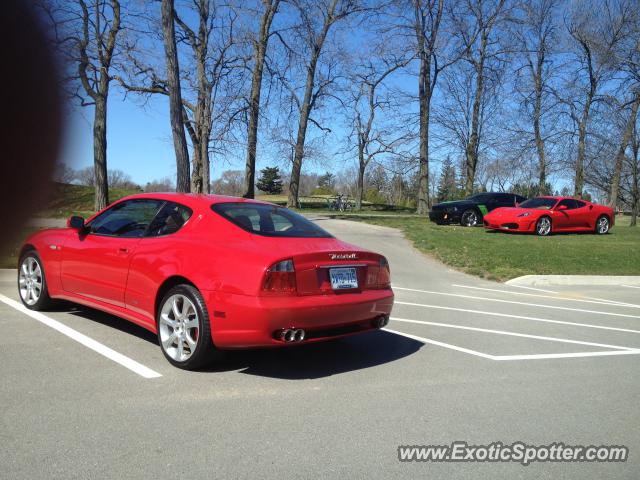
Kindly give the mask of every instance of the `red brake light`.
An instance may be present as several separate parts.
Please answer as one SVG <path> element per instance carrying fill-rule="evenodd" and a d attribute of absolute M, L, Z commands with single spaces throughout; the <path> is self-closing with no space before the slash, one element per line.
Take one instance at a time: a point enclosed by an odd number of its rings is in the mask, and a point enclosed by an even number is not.
<path fill-rule="evenodd" d="M 380 257 L 379 264 L 378 278 L 377 280 L 378 288 L 391 288 L 391 280 L 389 263 L 385 257 Z"/>
<path fill-rule="evenodd" d="M 263 284 L 263 291 L 271 293 L 296 293 L 296 283 L 295 270 L 293 260 L 289 259 L 275 263 L 268 268 L 266 272 Z"/>

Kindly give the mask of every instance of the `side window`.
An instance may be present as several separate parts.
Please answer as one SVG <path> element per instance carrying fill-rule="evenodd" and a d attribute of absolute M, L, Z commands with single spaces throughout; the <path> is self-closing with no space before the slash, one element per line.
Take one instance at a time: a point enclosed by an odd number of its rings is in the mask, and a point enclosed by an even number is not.
<path fill-rule="evenodd" d="M 565 199 L 561 201 L 560 201 L 557 207 L 556 208 L 560 207 L 561 206 L 566 206 L 568 210 L 569 209 L 575 209 L 576 207 L 576 201 L 572 199 Z"/>
<path fill-rule="evenodd" d="M 148 199 L 140 199 L 122 202 L 117 204 L 94 219 L 88 225 L 90 234 L 135 238 L 143 236 L 147 228 L 158 212 L 164 202 L 159 200 Z"/>
<path fill-rule="evenodd" d="M 576 208 L 581 208 L 586 206 L 586 203 L 579 200 L 574 200 L 575 204 L 576 204 Z"/>
<path fill-rule="evenodd" d="M 499 195 L 498 200 L 498 204 L 501 206 L 509 207 L 511 206 L 515 206 L 514 195 L 506 193 L 504 193 Z"/>
<path fill-rule="evenodd" d="M 156 216 L 151 223 L 146 236 L 157 236 L 168 235 L 177 232 L 192 215 L 192 210 L 181 205 L 168 201 Z"/>

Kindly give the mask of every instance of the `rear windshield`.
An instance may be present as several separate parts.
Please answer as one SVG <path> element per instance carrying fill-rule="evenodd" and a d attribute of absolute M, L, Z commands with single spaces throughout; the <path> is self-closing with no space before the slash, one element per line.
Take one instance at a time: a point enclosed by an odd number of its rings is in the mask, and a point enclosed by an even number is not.
<path fill-rule="evenodd" d="M 557 199 L 551 198 L 534 198 L 521 203 L 519 207 L 523 208 L 550 209 L 554 207 L 557 202 Z"/>
<path fill-rule="evenodd" d="M 241 228 L 251 233 L 265 236 L 278 237 L 327 238 L 333 237 L 329 233 L 308 220 L 304 217 L 285 208 L 272 205 L 247 203 L 243 202 L 231 203 L 220 203 L 212 205 L 212 210 Z"/>

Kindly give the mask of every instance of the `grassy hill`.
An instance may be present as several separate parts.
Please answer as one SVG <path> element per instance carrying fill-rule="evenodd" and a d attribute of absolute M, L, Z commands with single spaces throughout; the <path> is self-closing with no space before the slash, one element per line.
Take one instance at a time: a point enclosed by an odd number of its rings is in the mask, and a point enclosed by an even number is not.
<path fill-rule="evenodd" d="M 36 216 L 50 218 L 64 218 L 74 215 L 80 215 L 86 218 L 94 213 L 94 202 L 95 188 L 86 186 L 57 183 L 53 183 L 50 193 L 49 199 L 45 207 Z M 109 201 L 112 202 L 131 194 L 139 193 L 142 191 L 137 189 L 115 188 L 109 190 Z"/>

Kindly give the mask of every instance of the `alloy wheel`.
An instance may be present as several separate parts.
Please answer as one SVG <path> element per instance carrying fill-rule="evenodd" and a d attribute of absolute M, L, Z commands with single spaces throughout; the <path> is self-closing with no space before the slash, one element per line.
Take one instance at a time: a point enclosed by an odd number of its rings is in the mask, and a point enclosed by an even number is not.
<path fill-rule="evenodd" d="M 609 228 L 609 221 L 606 217 L 602 216 L 598 221 L 597 226 L 597 230 L 599 234 L 605 234 L 608 232 Z"/>
<path fill-rule="evenodd" d="M 163 349 L 169 357 L 178 362 L 183 362 L 189 359 L 195 353 L 200 332 L 198 314 L 196 308 L 192 301 L 187 296 L 180 294 L 175 294 L 168 298 L 162 306 L 159 322 L 159 329 L 161 345 Z"/>
<path fill-rule="evenodd" d="M 549 234 L 551 230 L 551 222 L 549 218 L 545 217 L 543 217 L 538 221 L 537 228 L 537 233 L 542 236 L 545 236 Z"/>
<path fill-rule="evenodd" d="M 462 221 L 463 225 L 470 227 L 476 226 L 478 223 L 478 217 L 476 212 L 472 210 L 465 212 L 463 215 Z"/>
<path fill-rule="evenodd" d="M 37 303 L 42 293 L 43 281 L 42 269 L 38 261 L 32 256 L 27 256 L 24 259 L 20 267 L 19 278 L 19 291 L 22 299 L 27 305 L 31 306 Z"/>

